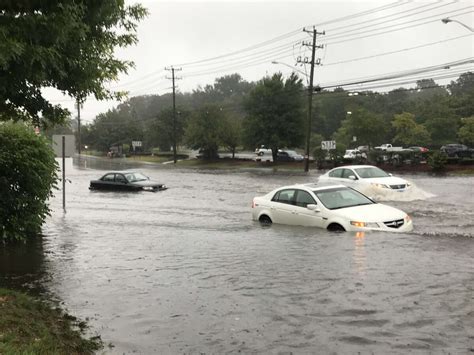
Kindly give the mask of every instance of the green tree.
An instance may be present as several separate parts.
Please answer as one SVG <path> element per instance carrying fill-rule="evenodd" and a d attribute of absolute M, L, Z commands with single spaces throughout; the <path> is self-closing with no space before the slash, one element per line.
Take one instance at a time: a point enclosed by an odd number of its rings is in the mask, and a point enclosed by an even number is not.
<path fill-rule="evenodd" d="M 449 104 L 458 116 L 463 117 L 469 117 L 474 115 L 474 72 L 468 72 L 460 75 L 456 82 L 452 81 L 448 86 L 449 91 L 452 93 Z"/>
<path fill-rule="evenodd" d="M 437 117 L 431 118 L 426 121 L 425 125 L 432 139 L 433 145 L 438 146 L 455 142 L 457 141 L 457 137 L 460 119 L 453 117 L 443 116 L 441 117 Z"/>
<path fill-rule="evenodd" d="M 235 157 L 236 148 L 241 144 L 242 132 L 242 124 L 236 115 L 228 115 L 223 118 L 223 122 L 222 122 L 220 135 L 222 144 L 231 151 L 233 160 Z"/>
<path fill-rule="evenodd" d="M 146 130 L 147 139 L 155 146 L 159 147 L 161 151 L 169 151 L 173 144 L 173 108 L 169 108 L 161 111 L 157 116 L 156 120 L 150 125 L 150 129 Z M 185 123 L 189 113 L 185 110 L 181 109 L 177 109 L 175 125 L 176 125 L 176 138 L 177 146 L 179 146 L 183 140 Z"/>
<path fill-rule="evenodd" d="M 415 122 L 415 116 L 410 113 L 404 112 L 401 114 L 395 115 L 393 120 L 392 125 L 395 130 L 394 142 L 406 146 L 424 146 L 429 145 L 431 140 L 430 135 L 426 127 Z"/>
<path fill-rule="evenodd" d="M 123 111 L 123 106 L 119 106 L 118 108 L 110 110 L 97 116 L 92 125 L 83 127 L 82 134 L 82 143 L 100 151 L 105 152 L 109 150 L 111 145 L 116 144 L 130 144 L 132 140 L 143 140 L 144 134 L 144 129 L 128 110 Z"/>
<path fill-rule="evenodd" d="M 4 123 L 0 125 L 0 174 L 0 242 L 7 243 L 17 241 L 23 241 L 30 237 L 38 234 L 45 219 L 49 214 L 49 209 L 47 203 L 48 198 L 52 196 L 52 189 L 57 182 L 55 157 L 49 142 L 45 137 L 35 135 L 32 128 L 22 124 Z"/>
<path fill-rule="evenodd" d="M 458 134 L 460 141 L 466 145 L 473 147 L 474 147 L 474 116 L 470 117 L 461 119 L 462 125 L 460 129 L 459 128 Z"/>
<path fill-rule="evenodd" d="M 96 99 L 121 98 L 123 93 L 110 91 L 104 85 L 116 79 L 120 73 L 125 73 L 134 63 L 114 58 L 114 47 L 126 47 L 137 42 L 136 34 L 137 22 L 146 15 L 146 10 L 140 5 L 125 6 L 125 0 L 105 0 L 99 1 L 77 0 L 8 1 L 1 6 L 0 24 L 0 120 L 18 120 L 33 121 L 44 126 L 64 123 L 69 114 L 67 110 L 49 102 L 44 97 L 41 89 L 45 87 L 55 88 L 75 98 L 83 100 L 89 95 L 94 95 Z"/>
<path fill-rule="evenodd" d="M 357 137 L 357 145 L 367 145 L 372 147 L 376 145 L 384 142 L 387 131 L 383 117 L 381 115 L 362 109 L 357 109 L 343 121 L 341 126 L 335 136 L 342 139 L 342 144 L 349 145 L 353 137 Z"/>
<path fill-rule="evenodd" d="M 221 143 L 221 139 L 222 125 L 225 118 L 223 110 L 219 107 L 215 105 L 206 105 L 192 114 L 187 123 L 185 131 L 185 143 L 193 149 L 201 149 L 204 153 L 204 158 L 209 159 L 217 157 L 218 148 Z"/>
<path fill-rule="evenodd" d="M 276 155 L 279 148 L 299 146 L 303 143 L 305 130 L 304 117 L 304 98 L 302 81 L 293 73 L 288 79 L 284 80 L 281 73 L 277 73 L 270 77 L 266 77 L 259 81 L 254 89 L 250 92 L 244 105 L 247 113 L 244 123 L 244 133 L 247 145 L 254 147 L 264 145 L 272 149 L 274 162 L 276 160 Z"/>

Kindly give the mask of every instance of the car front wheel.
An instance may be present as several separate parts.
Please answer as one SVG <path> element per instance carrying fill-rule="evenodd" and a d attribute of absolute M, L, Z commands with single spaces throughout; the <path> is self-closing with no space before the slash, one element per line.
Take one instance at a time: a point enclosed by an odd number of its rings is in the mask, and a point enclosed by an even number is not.
<path fill-rule="evenodd" d="M 335 223 L 331 223 L 327 228 L 327 230 L 334 232 L 345 232 L 345 231 L 344 227 L 339 224 Z"/>

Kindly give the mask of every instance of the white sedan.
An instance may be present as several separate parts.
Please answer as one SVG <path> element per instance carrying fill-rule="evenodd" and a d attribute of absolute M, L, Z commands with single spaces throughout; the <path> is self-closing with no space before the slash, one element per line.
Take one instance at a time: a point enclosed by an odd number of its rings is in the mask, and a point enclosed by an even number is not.
<path fill-rule="evenodd" d="M 404 193 L 411 189 L 412 183 L 399 177 L 395 177 L 379 168 L 368 165 L 353 165 L 349 166 L 344 166 L 333 169 L 320 176 L 319 182 L 327 182 L 340 183 L 353 188 L 360 192 L 369 196 L 372 198 L 392 198 L 394 194 Z"/>
<path fill-rule="evenodd" d="M 413 228 L 412 220 L 405 212 L 389 206 L 377 203 L 355 190 L 342 185 L 321 186 L 314 184 L 295 185 L 278 188 L 263 196 L 254 198 L 252 205 L 252 216 L 253 220 L 266 224 L 276 223 L 281 224 L 306 226 L 323 228 L 334 231 L 366 231 L 373 230 L 397 232 L 410 232 Z"/>

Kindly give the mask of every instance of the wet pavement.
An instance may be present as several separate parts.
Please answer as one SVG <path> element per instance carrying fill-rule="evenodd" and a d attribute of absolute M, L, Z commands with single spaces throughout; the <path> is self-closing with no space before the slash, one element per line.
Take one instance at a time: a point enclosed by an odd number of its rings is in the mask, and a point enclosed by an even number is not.
<path fill-rule="evenodd" d="M 474 177 L 432 177 L 425 175 L 403 175 L 434 197 L 422 200 L 385 202 L 406 211 L 413 217 L 415 230 L 408 234 L 370 233 L 363 234 L 349 233 L 336 234 L 317 229 L 274 225 L 265 228 L 251 220 L 251 199 L 281 185 L 317 181 L 319 171 L 308 174 L 259 170 L 238 172 L 165 168 L 143 165 L 140 170 L 153 179 L 168 184 L 169 190 L 159 192 L 120 193 L 88 191 L 89 180 L 100 177 L 108 169 L 119 169 L 127 166 L 93 160 L 69 170 L 67 189 L 67 213 L 63 214 L 61 192 L 50 202 L 53 211 L 44 228 L 44 241 L 31 250 L 3 250 L 0 255 L 0 284 L 37 290 L 58 299 L 70 313 L 88 321 L 105 342 L 113 345 L 105 353 L 183 353 L 187 354 L 258 353 L 388 353 L 393 354 L 420 353 L 469 353 L 474 347 L 474 262 Z"/>

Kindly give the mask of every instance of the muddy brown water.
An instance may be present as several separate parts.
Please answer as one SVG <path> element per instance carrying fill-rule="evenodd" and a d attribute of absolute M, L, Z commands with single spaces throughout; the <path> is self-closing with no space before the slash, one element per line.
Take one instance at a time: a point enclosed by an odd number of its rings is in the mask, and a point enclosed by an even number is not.
<path fill-rule="evenodd" d="M 70 313 L 89 321 L 92 333 L 99 333 L 104 341 L 114 345 L 104 351 L 113 354 L 131 353 L 212 354 L 235 353 L 392 353 L 468 353 L 473 351 L 474 317 L 473 305 L 474 269 L 474 177 L 431 177 L 427 175 L 404 175 L 425 191 L 437 195 L 431 198 L 407 202 L 395 201 L 385 202 L 404 210 L 413 216 L 415 230 L 408 234 L 372 233 L 361 234 L 349 233 L 336 234 L 317 229 L 274 225 L 265 228 L 251 220 L 250 205 L 253 198 L 281 185 L 316 181 L 319 171 L 308 174 L 262 171 L 223 171 L 166 169 L 145 165 L 138 169 L 149 176 L 168 185 L 168 190 L 156 193 L 143 192 L 135 193 L 93 192 L 88 190 L 89 181 L 102 175 L 106 169 L 119 169 L 129 167 L 110 162 L 88 161 L 75 166 L 68 172 L 67 213 L 63 213 L 61 193 L 50 202 L 53 211 L 44 228 L 44 239 L 35 246 L 3 249 L 0 254 L 0 285 L 37 291 L 59 300 Z"/>

